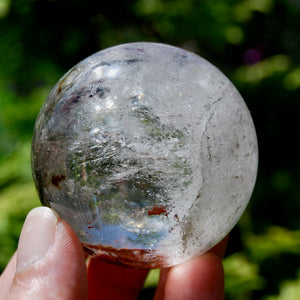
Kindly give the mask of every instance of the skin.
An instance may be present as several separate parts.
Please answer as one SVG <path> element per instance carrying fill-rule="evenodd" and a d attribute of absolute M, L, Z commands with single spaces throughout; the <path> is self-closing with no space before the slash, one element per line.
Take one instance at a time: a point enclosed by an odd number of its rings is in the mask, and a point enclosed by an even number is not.
<path fill-rule="evenodd" d="M 32 300 L 39 299 L 87 300 L 106 299 L 137 299 L 149 271 L 128 268 L 112 264 L 103 260 L 99 257 L 86 260 L 82 247 L 76 235 L 69 225 L 48 208 L 37 208 L 28 215 L 22 230 L 17 251 L 8 264 L 0 278 L 0 299 L 28 299 Z M 190 300 L 196 299 L 207 300 L 219 300 L 224 299 L 224 277 L 222 261 L 227 242 L 227 237 L 222 242 L 203 255 L 178 266 L 162 269 L 158 286 L 153 300 L 183 299 Z M 47 218 L 42 215 L 47 214 Z"/>

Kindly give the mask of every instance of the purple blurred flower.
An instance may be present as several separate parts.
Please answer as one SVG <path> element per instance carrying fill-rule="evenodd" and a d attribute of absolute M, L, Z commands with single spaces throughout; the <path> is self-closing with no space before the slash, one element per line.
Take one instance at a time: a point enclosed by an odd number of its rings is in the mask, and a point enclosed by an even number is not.
<path fill-rule="evenodd" d="M 250 65 L 250 64 L 254 64 L 258 62 L 262 59 L 262 54 L 259 50 L 251 48 L 252 49 L 249 49 L 244 53 L 243 58 L 244 63 Z"/>

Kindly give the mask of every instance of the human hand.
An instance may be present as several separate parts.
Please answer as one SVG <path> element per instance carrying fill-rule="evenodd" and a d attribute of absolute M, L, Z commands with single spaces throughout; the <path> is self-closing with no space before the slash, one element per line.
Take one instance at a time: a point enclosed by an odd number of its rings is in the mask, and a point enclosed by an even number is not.
<path fill-rule="evenodd" d="M 91 258 L 87 266 L 82 247 L 76 234 L 66 222 L 60 218 L 50 208 L 40 207 L 32 210 L 27 217 L 22 230 L 17 251 L 10 261 L 0 278 L 0 299 L 44 300 L 53 299 L 73 300 L 120 299 L 137 299 L 149 271 L 128 268 L 111 264 L 99 258 Z M 224 298 L 224 278 L 222 264 L 222 259 L 226 246 L 226 239 L 205 254 L 178 266 L 161 270 L 160 280 L 154 298 L 156 300 L 165 299 L 184 299 L 188 300 L 197 299 L 206 300 L 211 299 L 220 300 Z"/>

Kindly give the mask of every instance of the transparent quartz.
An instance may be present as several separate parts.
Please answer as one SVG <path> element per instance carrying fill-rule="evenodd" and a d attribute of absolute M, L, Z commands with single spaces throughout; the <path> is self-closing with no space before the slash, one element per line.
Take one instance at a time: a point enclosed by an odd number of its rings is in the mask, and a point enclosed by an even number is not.
<path fill-rule="evenodd" d="M 230 231 L 242 214 L 250 198 L 256 179 L 258 156 L 256 133 L 250 114 L 240 94 L 225 75 L 206 60 L 190 52 L 168 45 L 152 43 L 131 43 L 117 46 L 98 52 L 82 61 L 62 77 L 50 93 L 41 110 L 36 123 L 32 147 L 32 165 L 35 182 L 42 203 L 53 208 L 69 223 L 78 235 L 87 253 L 102 256 L 111 261 L 139 268 L 159 268 L 179 264 L 210 249 Z"/>

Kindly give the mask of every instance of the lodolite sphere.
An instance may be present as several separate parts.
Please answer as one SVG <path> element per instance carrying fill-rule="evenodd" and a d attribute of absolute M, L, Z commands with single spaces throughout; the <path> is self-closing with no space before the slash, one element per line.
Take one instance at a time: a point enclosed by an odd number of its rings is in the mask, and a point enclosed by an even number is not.
<path fill-rule="evenodd" d="M 83 60 L 62 77 L 50 93 L 41 110 L 36 123 L 32 147 L 32 164 L 34 180 L 42 203 L 56 210 L 72 227 L 78 235 L 87 253 L 102 256 L 111 261 L 138 268 L 157 268 L 173 266 L 205 252 L 219 242 L 234 226 L 243 212 L 250 198 L 256 179 L 258 156 L 256 133 L 250 114 L 241 96 L 234 86 L 216 67 L 197 55 L 169 45 L 150 43 L 130 43 L 103 50 Z"/>

